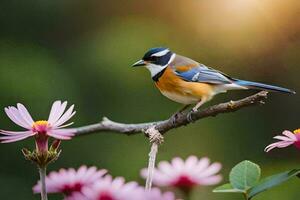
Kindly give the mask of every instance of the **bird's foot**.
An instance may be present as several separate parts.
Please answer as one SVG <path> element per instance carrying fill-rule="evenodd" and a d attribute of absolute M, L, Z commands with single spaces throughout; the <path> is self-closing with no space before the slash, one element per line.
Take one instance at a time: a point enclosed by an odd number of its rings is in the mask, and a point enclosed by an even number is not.
<path fill-rule="evenodd" d="M 198 111 L 198 107 L 193 107 L 192 110 L 192 112 L 197 112 Z"/>
<path fill-rule="evenodd" d="M 199 110 L 196 108 L 192 108 L 192 109 L 187 115 L 187 121 L 191 123 L 194 122 L 193 118 L 193 114 L 197 112 Z"/>
<path fill-rule="evenodd" d="M 188 105 L 184 105 L 184 106 L 171 116 L 172 124 L 175 125 L 177 120 L 180 116 L 181 115 L 183 114 L 185 110 L 190 106 Z"/>
<path fill-rule="evenodd" d="M 235 102 L 231 100 L 228 105 L 230 107 L 228 108 L 234 109 L 235 107 Z"/>
<path fill-rule="evenodd" d="M 180 111 L 175 113 L 171 116 L 172 124 L 175 125 L 178 118 L 179 118 L 180 114 L 182 114 L 182 112 Z"/>

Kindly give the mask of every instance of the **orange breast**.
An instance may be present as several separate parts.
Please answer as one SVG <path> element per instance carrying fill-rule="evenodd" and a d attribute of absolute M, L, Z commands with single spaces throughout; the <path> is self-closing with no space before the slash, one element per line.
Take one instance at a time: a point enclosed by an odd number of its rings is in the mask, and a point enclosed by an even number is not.
<path fill-rule="evenodd" d="M 191 104 L 195 103 L 199 101 L 204 97 L 205 98 L 210 99 L 213 94 L 213 86 L 210 85 L 205 83 L 189 82 L 183 80 L 175 74 L 174 74 L 173 70 L 168 67 L 163 74 L 155 84 L 161 92 L 164 95 L 174 101 L 184 104 Z"/>

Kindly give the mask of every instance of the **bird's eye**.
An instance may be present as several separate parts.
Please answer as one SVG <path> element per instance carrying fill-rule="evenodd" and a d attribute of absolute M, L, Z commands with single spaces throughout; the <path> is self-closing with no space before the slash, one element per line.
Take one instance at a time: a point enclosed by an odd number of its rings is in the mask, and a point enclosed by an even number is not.
<path fill-rule="evenodd" d="M 152 56 L 151 59 L 152 62 L 154 62 L 158 61 L 159 58 L 156 56 Z"/>

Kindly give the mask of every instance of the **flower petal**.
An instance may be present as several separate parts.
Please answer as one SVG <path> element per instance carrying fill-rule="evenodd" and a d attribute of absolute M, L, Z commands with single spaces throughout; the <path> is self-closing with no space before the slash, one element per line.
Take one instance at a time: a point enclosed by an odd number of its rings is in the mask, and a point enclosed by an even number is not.
<path fill-rule="evenodd" d="M 67 127 L 72 125 L 73 124 L 75 123 L 73 122 L 66 124 L 55 128 L 58 129 L 59 129 Z"/>
<path fill-rule="evenodd" d="M 58 134 L 52 133 L 48 133 L 47 135 L 60 140 L 70 140 L 71 138 L 71 136 L 65 136 Z"/>
<path fill-rule="evenodd" d="M 29 133 L 33 133 L 33 135 L 36 134 L 31 131 L 12 131 L 0 130 L 0 134 L 7 135 L 13 135 L 20 134 Z"/>
<path fill-rule="evenodd" d="M 67 121 L 77 112 L 74 111 L 73 113 L 74 105 L 72 105 L 61 117 L 60 119 L 53 124 L 53 127 L 58 127 Z"/>
<path fill-rule="evenodd" d="M 18 134 L 14 134 L 13 136 L 13 134 L 4 136 L 0 136 L 0 139 L 1 143 L 9 143 L 19 141 L 27 138 L 34 135 L 35 133 L 28 131 L 24 131 L 26 132 L 19 132 Z M 1 133 L 3 134 L 2 131 Z"/>
<path fill-rule="evenodd" d="M 162 172 L 165 175 L 171 177 L 175 174 L 177 173 L 175 172 L 174 171 L 172 165 L 170 163 L 166 161 L 161 161 L 158 165 L 158 170 Z"/>
<path fill-rule="evenodd" d="M 20 114 L 24 120 L 25 121 L 26 121 L 28 125 L 32 126 L 34 122 L 31 116 L 26 108 L 23 104 L 18 103 L 17 106 Z"/>
<path fill-rule="evenodd" d="M 65 110 L 65 109 L 67 105 L 67 101 L 66 101 L 62 103 L 60 102 L 62 101 L 55 101 L 53 104 L 49 115 L 48 122 L 53 125 L 61 116 Z"/>
<path fill-rule="evenodd" d="M 283 141 L 278 141 L 280 142 L 276 142 L 271 144 L 266 147 L 264 151 L 267 152 L 268 152 L 275 148 L 283 148 L 291 145 L 295 142 Z"/>
<path fill-rule="evenodd" d="M 297 137 L 295 136 L 296 135 L 291 132 L 286 130 L 285 131 L 284 130 L 282 134 L 285 135 L 290 138 L 294 140 L 295 141 L 297 141 Z"/>
<path fill-rule="evenodd" d="M 222 176 L 220 175 L 217 175 L 213 176 L 207 177 L 201 180 L 200 183 L 202 185 L 214 185 L 220 183 L 222 179 Z"/>
<path fill-rule="evenodd" d="M 72 139 L 70 138 L 75 135 L 74 134 L 76 131 L 76 129 L 55 129 L 53 130 L 49 130 L 51 131 L 47 132 L 47 135 L 53 137 L 57 139 L 66 140 Z"/>
<path fill-rule="evenodd" d="M 173 167 L 175 171 L 180 172 L 184 167 L 184 162 L 181 158 L 177 157 L 176 157 L 172 159 L 171 164 L 172 162 L 172 167 Z"/>
<path fill-rule="evenodd" d="M 66 136 L 74 136 L 74 135 L 76 131 L 76 129 L 55 129 L 48 132 L 50 133 Z"/>
<path fill-rule="evenodd" d="M 122 177 L 117 177 L 113 180 L 112 185 L 112 187 L 117 190 L 117 189 L 121 188 L 124 184 L 125 183 L 125 179 Z"/>
<path fill-rule="evenodd" d="M 195 156 L 189 156 L 185 162 L 185 167 L 186 171 L 190 171 L 191 170 L 196 166 L 198 162 L 198 158 Z"/>
<path fill-rule="evenodd" d="M 193 171 L 193 173 L 198 174 L 202 172 L 204 170 L 209 166 L 210 160 L 206 157 L 204 157 L 200 159 L 197 165 Z"/>
<path fill-rule="evenodd" d="M 12 107 L 5 108 L 5 111 L 7 115 L 13 122 L 22 127 L 27 129 L 31 129 L 31 125 L 29 126 L 23 119 L 19 114 L 18 110 L 15 107 L 11 106 Z"/>
<path fill-rule="evenodd" d="M 272 137 L 275 139 L 285 141 L 298 141 L 293 139 L 293 138 L 282 136 L 274 136 L 276 137 Z"/>
<path fill-rule="evenodd" d="M 201 174 L 198 174 L 198 177 L 208 177 L 219 172 L 222 167 L 220 163 L 214 163 L 212 164 L 203 171 L 202 170 Z"/>

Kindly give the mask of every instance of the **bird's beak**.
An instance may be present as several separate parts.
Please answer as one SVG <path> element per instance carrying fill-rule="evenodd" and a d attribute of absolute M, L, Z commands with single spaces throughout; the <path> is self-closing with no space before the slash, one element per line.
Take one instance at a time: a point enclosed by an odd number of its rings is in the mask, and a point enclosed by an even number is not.
<path fill-rule="evenodd" d="M 132 67 L 145 66 L 147 64 L 144 60 L 140 60 L 138 61 L 132 65 Z"/>

